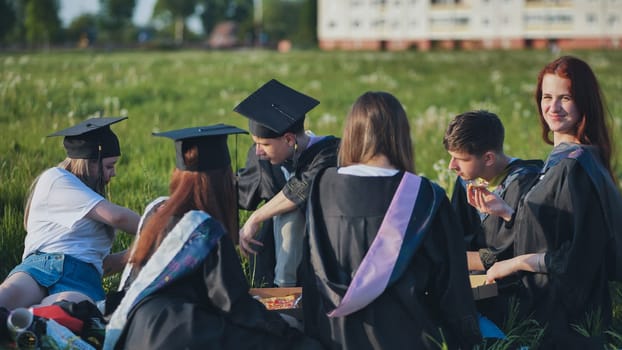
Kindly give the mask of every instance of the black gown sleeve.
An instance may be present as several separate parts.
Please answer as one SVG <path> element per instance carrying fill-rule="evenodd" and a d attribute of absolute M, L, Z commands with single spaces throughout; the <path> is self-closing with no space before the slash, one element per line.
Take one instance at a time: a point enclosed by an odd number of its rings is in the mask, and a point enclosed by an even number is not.
<path fill-rule="evenodd" d="M 295 175 L 288 180 L 283 189 L 283 193 L 285 197 L 295 203 L 297 206 L 302 207 L 306 202 L 309 195 L 311 184 L 320 170 L 337 165 L 337 151 L 339 140 L 333 137 L 327 137 L 327 138 L 315 144 L 310 148 L 306 150 L 307 154 L 303 154 L 299 160 L 299 164 L 296 168 Z M 313 148 L 322 148 L 319 151 Z"/>
<path fill-rule="evenodd" d="M 560 213 L 556 218 L 558 231 L 553 230 L 550 239 L 557 244 L 546 252 L 545 259 L 549 281 L 568 308 L 573 309 L 575 305 L 587 305 L 590 301 L 586 299 L 590 294 L 590 289 L 601 282 L 605 270 L 603 266 L 604 256 L 608 242 L 608 230 L 602 208 L 599 204 L 598 194 L 588 175 L 579 164 L 575 163 L 574 167 L 566 168 L 565 180 L 559 183 L 560 188 L 554 191 L 559 194 L 556 203 L 556 210 Z"/>
<path fill-rule="evenodd" d="M 467 200 L 466 188 L 460 177 L 457 177 L 455 182 L 451 200 L 451 204 L 457 215 L 458 219 L 464 230 L 464 239 L 467 251 L 475 251 L 486 246 L 483 237 L 483 232 L 479 215 L 476 209 L 469 204 Z"/>
<path fill-rule="evenodd" d="M 289 330 L 287 323 L 276 314 L 267 311 L 263 305 L 249 294 L 249 287 L 240 265 L 239 259 L 231 241 L 223 237 L 217 254 L 210 254 L 204 265 L 203 272 L 203 278 L 210 303 L 220 310 L 230 321 L 236 325 L 261 330 L 279 335 L 285 336 Z"/>
<path fill-rule="evenodd" d="M 445 328 L 449 330 L 447 341 L 451 344 L 459 344 L 462 348 L 467 349 L 481 341 L 481 337 L 469 280 L 464 243 L 462 239 L 463 235 L 460 225 L 453 212 L 448 200 L 443 198 L 425 243 L 425 250 L 432 260 L 436 268 L 434 283 L 434 292 L 438 297 L 438 302 L 441 322 Z M 470 298 L 465 301 L 465 295 Z"/>
<path fill-rule="evenodd" d="M 515 231 L 513 228 L 514 214 L 511 220 L 507 222 L 500 217 L 492 215 L 488 215 L 482 223 L 483 229 L 485 233 L 485 245 L 487 248 L 480 250 L 480 257 L 487 270 L 494 262 L 511 258 L 514 256 L 513 246 L 515 237 Z M 502 198 L 516 213 L 521 199 L 536 182 L 540 174 L 540 170 L 542 166 L 542 162 L 538 160 L 517 160 L 510 164 L 511 170 L 500 186 L 503 186 L 502 193 Z"/>
<path fill-rule="evenodd" d="M 248 152 L 245 167 L 239 170 L 237 174 L 238 198 L 238 207 L 247 210 L 256 210 L 261 202 L 272 198 L 275 194 L 279 192 L 285 184 L 285 177 L 281 170 L 279 165 L 272 165 L 269 161 L 260 159 L 255 153 L 256 146 L 252 145 Z"/>

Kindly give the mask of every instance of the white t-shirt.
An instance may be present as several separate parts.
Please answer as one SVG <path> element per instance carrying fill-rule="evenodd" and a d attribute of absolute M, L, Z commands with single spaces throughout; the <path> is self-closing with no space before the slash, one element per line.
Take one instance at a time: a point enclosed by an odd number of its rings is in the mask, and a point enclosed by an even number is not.
<path fill-rule="evenodd" d="M 391 169 L 362 164 L 356 164 L 348 166 L 338 168 L 338 174 L 342 174 L 360 176 L 373 176 L 388 177 L 396 175 L 400 171 L 396 169 Z"/>
<path fill-rule="evenodd" d="M 102 273 L 102 266 L 103 258 L 109 254 L 114 238 L 114 230 L 105 224 L 85 217 L 85 215 L 101 201 L 105 199 L 86 185 L 70 172 L 56 167 L 47 170 L 42 173 L 34 189 L 27 224 L 27 234 L 25 240 L 24 258 L 37 250 L 48 253 L 61 253 L 68 254 L 87 263 L 91 263 Z"/>

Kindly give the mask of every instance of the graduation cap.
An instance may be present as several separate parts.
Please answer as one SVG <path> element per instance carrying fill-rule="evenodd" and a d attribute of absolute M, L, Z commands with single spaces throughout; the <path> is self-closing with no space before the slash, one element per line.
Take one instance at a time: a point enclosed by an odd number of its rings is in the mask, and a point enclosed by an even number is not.
<path fill-rule="evenodd" d="M 49 135 L 47 137 L 60 136 L 64 136 L 63 143 L 69 158 L 76 159 L 97 159 L 109 157 L 120 156 L 120 147 L 118 137 L 110 130 L 110 125 L 122 121 L 128 117 L 99 117 L 97 118 L 91 118 L 71 127 L 59 131 Z"/>
<path fill-rule="evenodd" d="M 217 169 L 230 165 L 230 161 L 229 150 L 227 146 L 227 135 L 232 134 L 248 133 L 247 131 L 233 126 L 221 124 L 216 125 L 186 128 L 158 133 L 153 133 L 154 136 L 160 136 L 170 138 L 175 141 L 176 155 L 176 167 L 181 170 L 194 171 L 201 171 Z M 196 146 L 199 153 L 195 164 L 186 164 L 184 157 L 184 153 L 190 148 Z"/>
<path fill-rule="evenodd" d="M 241 114 L 249 119 L 249 128 L 251 133 L 257 137 L 268 138 L 273 138 L 281 136 L 287 132 L 295 132 L 304 128 L 304 120 L 306 113 L 319 104 L 317 100 L 299 92 L 285 85 L 274 79 L 272 79 L 254 92 L 234 108 L 234 111 Z"/>

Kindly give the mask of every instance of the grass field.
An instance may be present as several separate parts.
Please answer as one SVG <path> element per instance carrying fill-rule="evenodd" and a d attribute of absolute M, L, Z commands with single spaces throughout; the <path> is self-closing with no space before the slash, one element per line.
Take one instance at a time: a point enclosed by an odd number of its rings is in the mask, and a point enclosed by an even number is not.
<path fill-rule="evenodd" d="M 129 119 L 113 126 L 122 143 L 122 157 L 110 189 L 110 200 L 140 212 L 151 199 L 167 193 L 168 180 L 174 164 L 174 148 L 171 140 L 150 136 L 152 132 L 221 122 L 247 128 L 246 119 L 231 110 L 237 103 L 269 79 L 275 78 L 320 100 L 321 104 L 308 114 L 306 126 L 317 134 L 341 134 L 343 120 L 351 103 L 363 92 L 371 90 L 387 90 L 399 98 L 408 112 L 415 146 L 417 172 L 437 181 L 450 192 L 454 176 L 446 168 L 448 158 L 442 145 L 442 135 L 449 119 L 461 112 L 473 109 L 487 109 L 498 114 L 506 125 L 506 152 L 513 156 L 525 158 L 544 158 L 551 148 L 541 141 L 533 94 L 537 72 L 542 66 L 556 57 L 548 51 L 426 52 L 337 52 L 297 51 L 284 54 L 268 51 L 207 52 L 203 51 L 160 52 L 84 52 L 18 54 L 0 53 L 0 279 L 21 259 L 25 232 L 22 225 L 24 200 L 31 182 L 43 170 L 60 162 L 64 157 L 61 138 L 46 138 L 48 134 L 94 115 L 110 116 L 127 115 Z M 622 51 L 576 51 L 561 54 L 574 54 L 590 63 L 599 78 L 613 118 L 614 138 L 622 137 L 622 67 Z M 245 152 L 251 143 L 250 137 L 243 135 L 229 141 L 239 167 L 243 165 Z M 617 174 L 622 179 L 622 142 L 617 142 Z M 114 249 L 119 249 L 129 243 L 129 237 L 122 237 Z"/>

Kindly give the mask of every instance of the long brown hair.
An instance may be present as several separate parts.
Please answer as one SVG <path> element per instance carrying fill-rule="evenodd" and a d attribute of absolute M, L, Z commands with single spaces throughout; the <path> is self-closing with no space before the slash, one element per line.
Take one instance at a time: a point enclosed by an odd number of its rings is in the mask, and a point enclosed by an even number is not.
<path fill-rule="evenodd" d="M 233 172 L 230 166 L 218 169 L 205 171 L 189 171 L 174 169 L 169 187 L 170 196 L 145 223 L 136 242 L 130 263 L 140 266 L 144 265 L 168 233 L 171 223 L 179 219 L 187 212 L 191 210 L 201 210 L 207 213 L 220 222 L 231 237 L 237 237 L 238 231 L 237 206 Z M 185 152 L 184 157 L 188 163 L 193 162 L 198 153 L 196 145 Z"/>
<path fill-rule="evenodd" d="M 541 105 L 543 77 L 547 74 L 553 74 L 570 81 L 570 88 L 572 97 L 582 117 L 577 124 L 575 132 L 577 137 L 581 144 L 592 145 L 598 148 L 602 163 L 615 181 L 615 176 L 612 170 L 611 162 L 613 149 L 611 133 L 609 125 L 611 117 L 607 110 L 603 95 L 596 77 L 589 65 L 580 59 L 572 56 L 562 56 L 545 66 L 540 72 L 538 76 L 535 99 L 539 114 L 539 118 L 542 129 L 542 137 L 545 142 L 552 145 L 551 131 L 544 118 Z"/>
<path fill-rule="evenodd" d="M 410 136 L 410 128 L 406 113 L 400 102 L 392 94 L 385 92 L 366 92 L 355 101 L 348 115 L 344 129 L 338 156 L 340 166 L 345 166 L 366 162 L 375 156 L 381 154 L 387 157 L 391 164 L 400 170 L 414 172 L 414 161 L 413 148 Z"/>

